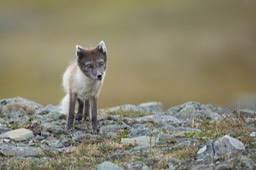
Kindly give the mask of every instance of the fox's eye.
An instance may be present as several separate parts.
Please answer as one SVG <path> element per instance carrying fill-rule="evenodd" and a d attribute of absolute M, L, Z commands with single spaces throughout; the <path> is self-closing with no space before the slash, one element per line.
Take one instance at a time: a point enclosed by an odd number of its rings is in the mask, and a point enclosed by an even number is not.
<path fill-rule="evenodd" d="M 88 68 L 92 68 L 92 64 L 85 64 L 85 67 Z"/>
<path fill-rule="evenodd" d="M 105 65 L 104 64 L 104 61 L 100 61 L 99 64 L 101 66 Z"/>

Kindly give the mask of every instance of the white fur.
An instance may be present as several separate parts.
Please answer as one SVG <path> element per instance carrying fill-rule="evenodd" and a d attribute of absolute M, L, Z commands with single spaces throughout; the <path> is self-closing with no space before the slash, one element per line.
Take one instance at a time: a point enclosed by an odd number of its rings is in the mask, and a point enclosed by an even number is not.
<path fill-rule="evenodd" d="M 82 100 L 89 99 L 92 97 L 98 97 L 100 91 L 104 80 L 105 74 L 104 72 L 103 77 L 104 78 L 100 81 L 96 80 L 93 80 L 85 76 L 77 65 L 76 62 L 68 67 L 63 76 L 63 86 L 66 93 L 66 95 L 63 99 L 61 103 L 62 107 L 62 112 L 66 114 L 68 113 L 69 107 L 69 94 L 71 90 L 73 92 L 71 93 L 76 93 L 78 98 Z"/>

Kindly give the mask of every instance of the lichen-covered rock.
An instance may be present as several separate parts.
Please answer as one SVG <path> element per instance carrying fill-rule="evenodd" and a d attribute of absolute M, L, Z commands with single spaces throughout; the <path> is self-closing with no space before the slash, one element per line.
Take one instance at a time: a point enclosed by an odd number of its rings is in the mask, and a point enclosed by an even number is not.
<path fill-rule="evenodd" d="M 141 109 L 145 111 L 154 113 L 157 112 L 162 112 L 163 106 L 161 102 L 148 102 L 146 103 L 142 103 L 137 106 L 138 109 Z"/>
<path fill-rule="evenodd" d="M 138 136 L 140 137 L 128 138 L 123 138 L 121 139 L 121 143 L 126 144 L 134 144 L 148 146 L 152 146 L 157 145 L 155 144 L 159 141 L 159 137 L 156 137 L 152 136 L 154 137 L 146 136 Z"/>
<path fill-rule="evenodd" d="M 217 120 L 222 119 L 222 117 L 219 113 L 214 110 L 217 110 L 213 108 L 212 105 L 203 105 L 199 103 L 195 102 L 187 102 L 187 103 L 177 106 L 171 108 L 167 110 L 166 114 L 174 116 L 181 120 L 186 121 L 190 121 L 190 120 L 195 118 L 205 120 L 209 119 L 213 120 Z"/>
<path fill-rule="evenodd" d="M 28 140 L 33 138 L 34 136 L 32 131 L 24 128 L 19 128 L 21 129 L 17 129 L 15 130 L 9 131 L 0 135 L 0 138 L 9 138 L 16 141 L 23 141 Z"/>
<path fill-rule="evenodd" d="M 5 126 L 6 125 L 1 125 L 0 123 L 0 134 L 10 131 L 11 129 Z"/>
<path fill-rule="evenodd" d="M 0 100 L 0 111 L 3 115 L 3 113 L 7 113 L 15 111 L 21 111 L 25 112 L 29 114 L 33 114 L 36 110 L 42 107 L 43 106 L 37 103 L 24 98 L 18 97 L 16 98 L 4 99 Z"/>
<path fill-rule="evenodd" d="M 214 158 L 216 160 L 220 158 L 223 158 L 227 156 L 229 157 L 233 154 L 241 154 L 245 151 L 245 147 L 243 143 L 240 141 L 227 135 L 226 135 L 222 137 L 217 139 L 213 144 L 213 148 L 215 153 Z"/>
<path fill-rule="evenodd" d="M 28 157 L 43 156 L 44 154 L 44 153 L 40 148 L 32 147 L 19 147 L 11 145 L 0 145 L 0 153 L 5 156 L 23 157 Z"/>
<path fill-rule="evenodd" d="M 213 163 L 214 153 L 212 145 L 212 143 L 213 142 L 209 141 L 200 148 L 197 153 L 197 157 L 196 162 L 202 164 L 208 165 Z"/>
<path fill-rule="evenodd" d="M 127 104 L 125 105 L 113 107 L 108 109 L 109 112 L 113 112 L 118 110 L 129 111 L 143 111 L 153 113 L 157 113 L 162 112 L 163 107 L 162 103 L 158 102 L 148 102 L 146 103 L 142 103 L 136 106 L 136 105 Z"/>
<path fill-rule="evenodd" d="M 113 163 L 108 161 L 104 161 L 104 162 L 98 165 L 97 164 L 96 170 L 124 170 L 124 169 L 115 164 L 113 164 Z"/>
<path fill-rule="evenodd" d="M 238 162 L 238 165 L 235 167 L 238 169 L 255 170 L 256 168 L 256 162 L 255 162 L 251 159 L 245 156 L 241 156 Z"/>

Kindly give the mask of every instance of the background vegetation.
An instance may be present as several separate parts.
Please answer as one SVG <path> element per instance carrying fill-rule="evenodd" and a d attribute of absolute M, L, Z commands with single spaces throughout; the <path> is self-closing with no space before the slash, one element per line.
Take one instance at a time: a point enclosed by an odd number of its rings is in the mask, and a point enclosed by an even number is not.
<path fill-rule="evenodd" d="M 255 20 L 256 12 L 256 1 L 250 0 L 237 0 L 215 1 L 192 0 L 177 1 L 163 0 L 155 1 L 151 0 L 107 1 L 95 1 L 41 0 L 37 1 L 31 0 L 20 0 L 6 1 L 0 0 L 0 98 L 7 98 L 17 96 L 22 96 L 46 104 L 50 103 L 57 104 L 64 94 L 61 85 L 62 75 L 67 65 L 75 56 L 75 45 L 79 44 L 86 47 L 94 47 L 102 38 L 106 43 L 109 54 L 108 72 L 100 99 L 100 107 L 108 107 L 128 103 L 138 103 L 153 100 L 161 101 L 168 106 L 191 100 L 207 103 L 222 104 L 229 103 L 236 94 L 245 93 L 254 93 L 256 86 L 255 74 L 256 70 L 256 24 Z"/>

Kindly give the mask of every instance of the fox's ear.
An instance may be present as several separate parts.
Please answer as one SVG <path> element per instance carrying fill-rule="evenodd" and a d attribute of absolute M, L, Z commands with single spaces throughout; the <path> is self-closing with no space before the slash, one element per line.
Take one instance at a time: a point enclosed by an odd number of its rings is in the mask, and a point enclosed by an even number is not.
<path fill-rule="evenodd" d="M 107 49 L 105 44 L 103 40 L 101 41 L 100 42 L 96 48 L 100 51 L 98 52 L 100 52 L 104 54 L 107 54 Z"/>
<path fill-rule="evenodd" d="M 78 45 L 76 45 L 76 53 L 77 57 L 81 58 L 84 54 L 84 50 L 85 50 L 82 46 Z"/>

